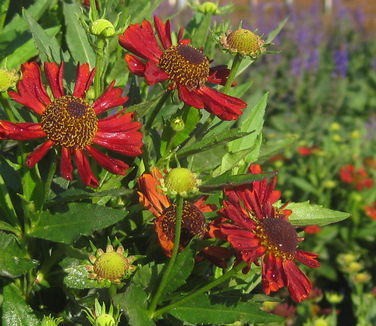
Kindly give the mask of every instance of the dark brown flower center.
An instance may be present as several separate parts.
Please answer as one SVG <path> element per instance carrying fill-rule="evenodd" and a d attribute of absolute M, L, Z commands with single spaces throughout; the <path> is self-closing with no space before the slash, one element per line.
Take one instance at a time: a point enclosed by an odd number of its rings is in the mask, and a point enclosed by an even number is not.
<path fill-rule="evenodd" d="M 64 96 L 54 100 L 51 104 L 48 105 L 42 116 L 41 125 L 43 130 L 46 134 L 48 139 L 51 140 L 57 144 L 68 148 L 77 149 L 83 149 L 92 142 L 98 129 L 98 119 L 93 108 L 87 103 L 83 99 L 72 96 Z"/>
<path fill-rule="evenodd" d="M 185 200 L 183 208 L 182 223 L 181 238 L 180 242 L 184 247 L 188 243 L 193 236 L 203 237 L 206 231 L 207 226 L 206 225 L 204 216 L 202 212 L 194 205 L 186 201 Z M 175 235 L 176 211 L 176 205 L 174 204 L 164 210 L 162 214 L 161 224 L 161 228 L 169 240 L 174 241 Z"/>
<path fill-rule="evenodd" d="M 188 45 L 181 45 L 175 45 L 164 51 L 159 61 L 159 66 L 170 76 L 168 77 L 177 84 L 186 86 L 190 88 L 197 88 L 202 86 L 207 81 L 209 74 L 209 61 L 205 55 L 200 51 Z"/>
<path fill-rule="evenodd" d="M 264 218 L 256 228 L 257 235 L 261 241 L 261 245 L 265 247 L 267 251 L 272 252 L 275 256 L 280 257 L 285 260 L 288 259 L 292 259 L 295 255 L 298 242 L 297 234 L 295 229 L 289 222 L 284 220 L 281 218 Z"/>

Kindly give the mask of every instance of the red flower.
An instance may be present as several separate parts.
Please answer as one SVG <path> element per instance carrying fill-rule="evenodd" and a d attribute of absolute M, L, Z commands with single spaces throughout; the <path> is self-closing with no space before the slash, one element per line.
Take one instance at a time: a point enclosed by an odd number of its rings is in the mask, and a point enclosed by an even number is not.
<path fill-rule="evenodd" d="M 52 96 L 48 94 L 43 84 L 39 66 L 34 62 L 22 64 L 23 79 L 18 82 L 17 86 L 18 92 L 9 92 L 9 96 L 15 101 L 28 107 L 41 118 L 39 123 L 28 122 L 16 123 L 5 121 L 0 121 L 0 139 L 26 140 L 36 138 L 46 138 L 45 142 L 28 155 L 26 164 L 31 169 L 54 145 L 61 146 L 60 172 L 62 177 L 68 180 L 72 180 L 72 157 L 75 162 L 80 176 L 85 184 L 92 187 L 98 186 L 98 181 L 93 173 L 88 159 L 85 153 L 89 153 L 99 164 L 112 173 L 123 175 L 129 166 L 124 162 L 106 155 L 92 145 L 96 144 L 127 156 L 137 156 L 141 154 L 142 134 L 138 131 L 141 126 L 139 122 L 132 121 L 133 114 L 122 111 L 102 119 L 97 118 L 101 114 L 111 108 L 123 105 L 128 98 L 121 96 L 122 90 L 114 87 L 114 81 L 100 97 L 90 104 L 85 100 L 85 93 L 90 86 L 94 77 L 95 70 L 90 71 L 88 64 L 79 65 L 77 69 L 76 83 L 72 95 L 66 95 L 63 86 L 63 78 L 64 64 L 48 63 L 44 64 L 45 75 L 50 87 Z"/>
<path fill-rule="evenodd" d="M 343 166 L 340 170 L 340 177 L 342 181 L 346 183 L 351 184 L 358 190 L 360 191 L 364 189 L 365 187 L 370 188 L 371 188 L 373 184 L 373 180 L 370 178 L 368 178 L 368 175 L 364 168 L 361 167 L 357 169 L 352 164 L 348 164 Z"/>
<path fill-rule="evenodd" d="M 297 249 L 298 244 L 303 238 L 298 238 L 295 228 L 289 223 L 288 217 L 292 212 L 282 207 L 278 208 L 273 205 L 279 198 L 280 193 L 274 190 L 276 177 L 270 182 L 264 180 L 253 182 L 250 188 L 243 186 L 225 190 L 225 194 L 229 200 L 224 200 L 224 207 L 221 211 L 222 219 L 216 226 L 211 228 L 211 232 L 215 237 L 228 240 L 241 259 L 249 264 L 261 261 L 262 267 L 262 283 L 263 289 L 266 294 L 276 291 L 286 285 L 294 301 L 299 302 L 308 296 L 312 287 L 311 283 L 302 271 L 295 264 L 294 259 L 312 268 L 319 266 L 315 254 Z M 251 166 L 251 173 L 261 173 L 260 165 Z"/>
<path fill-rule="evenodd" d="M 365 206 L 364 208 L 364 212 L 365 210 L 366 215 L 375 220 L 376 220 L 376 202 L 373 202 L 373 204 L 368 206 Z"/>
<path fill-rule="evenodd" d="M 308 146 L 302 146 L 297 149 L 298 153 L 302 156 L 308 156 L 316 152 L 320 151 L 320 148 L 316 146 L 306 147 Z"/>
<path fill-rule="evenodd" d="M 310 234 L 315 234 L 321 231 L 320 227 L 316 225 L 309 225 L 304 228 L 304 232 Z"/>
<path fill-rule="evenodd" d="M 156 217 L 154 224 L 158 239 L 162 248 L 167 256 L 171 256 L 173 249 L 175 234 L 176 212 L 176 205 L 171 203 L 168 197 L 164 195 L 160 187 L 160 179 L 164 177 L 157 168 L 153 168 L 151 174 L 143 174 L 138 181 L 140 190 L 138 193 L 140 203 Z M 216 208 L 211 205 L 204 204 L 206 197 L 202 197 L 192 205 L 189 201 L 184 201 L 182 221 L 182 229 L 179 249 L 182 250 L 192 238 L 194 236 L 203 237 L 207 230 L 207 226 L 203 212 L 211 212 Z"/>
<path fill-rule="evenodd" d="M 226 82 L 229 71 L 223 65 L 209 69 L 209 60 L 200 50 L 196 49 L 189 45 L 190 40 L 182 40 L 183 29 L 180 29 L 178 36 L 178 44 L 172 45 L 170 26 L 169 20 L 164 24 L 158 17 L 154 17 L 154 24 L 160 43 L 158 41 L 153 31 L 151 23 L 145 20 L 140 24 L 131 24 L 119 38 L 120 44 L 126 49 L 136 55 L 126 54 L 125 59 L 128 65 L 129 70 L 136 75 L 143 76 L 148 84 L 151 85 L 168 80 L 170 81 L 170 89 L 177 88 L 180 99 L 188 105 L 200 109 L 205 109 L 214 114 L 223 120 L 235 120 L 241 115 L 242 111 L 247 105 L 244 101 L 219 92 L 212 88 L 206 86 L 206 82 L 223 85 Z"/>

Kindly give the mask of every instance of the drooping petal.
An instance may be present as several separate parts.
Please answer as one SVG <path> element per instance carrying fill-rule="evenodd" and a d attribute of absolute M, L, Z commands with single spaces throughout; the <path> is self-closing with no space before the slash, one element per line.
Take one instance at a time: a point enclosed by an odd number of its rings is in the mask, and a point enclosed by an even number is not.
<path fill-rule="evenodd" d="M 214 114 L 223 120 L 237 120 L 242 113 L 242 109 L 243 109 L 248 105 L 240 99 L 224 94 L 213 89 L 205 86 L 204 86 L 199 89 L 195 90 L 200 96 L 205 105 L 205 109 L 210 112 Z"/>
<path fill-rule="evenodd" d="M 312 284 L 306 276 L 297 266 L 292 260 L 287 260 L 282 263 L 284 272 L 287 282 L 287 286 L 290 294 L 293 300 L 297 302 L 300 302 L 306 298 L 309 294 L 312 288 Z"/>
<path fill-rule="evenodd" d="M 170 26 L 170 22 L 168 19 L 165 24 L 162 21 L 159 17 L 155 16 L 154 17 L 154 23 L 157 33 L 162 44 L 165 50 L 172 46 L 171 35 Z"/>
<path fill-rule="evenodd" d="M 99 183 L 92 170 L 88 160 L 83 151 L 79 150 L 75 150 L 74 153 L 75 162 L 80 176 L 83 182 L 87 185 L 91 187 L 98 187 Z"/>
<path fill-rule="evenodd" d="M 178 85 L 178 92 L 180 100 L 189 105 L 199 109 L 203 109 L 204 107 L 204 103 L 200 96 L 195 92 L 193 91 L 189 91 L 187 87 L 183 85 Z"/>
<path fill-rule="evenodd" d="M 147 20 L 143 20 L 142 24 L 132 24 L 127 28 L 123 34 L 119 36 L 119 41 L 122 47 L 142 58 L 151 60 L 157 63 L 162 54 L 162 51 L 157 41 L 152 28 L 151 24 Z"/>
<path fill-rule="evenodd" d="M 126 54 L 125 57 L 124 56 L 126 63 L 127 61 L 128 69 L 134 74 L 140 76 L 144 76 L 145 68 L 145 63 L 140 60 L 135 56 L 128 54 Z"/>
<path fill-rule="evenodd" d="M 99 145 L 109 149 L 123 154 L 129 156 L 137 156 L 141 154 L 142 150 L 141 148 L 143 144 L 142 141 L 142 133 L 138 132 L 118 132 L 120 133 L 112 132 L 104 132 L 98 131 L 93 141 L 95 143 Z"/>
<path fill-rule="evenodd" d="M 154 62 L 150 61 L 148 61 L 145 66 L 144 76 L 146 81 L 149 85 L 153 85 L 159 82 L 165 81 L 169 78 L 168 74 L 157 66 Z"/>
<path fill-rule="evenodd" d="M 55 63 L 44 62 L 44 66 L 45 74 L 47 78 L 51 88 L 54 97 L 57 98 L 64 96 L 63 80 L 64 68 L 64 62 L 61 62 L 60 66 L 59 66 Z"/>
<path fill-rule="evenodd" d="M 93 79 L 95 75 L 95 68 L 91 71 L 88 63 L 78 65 L 77 70 L 75 87 L 72 95 L 80 98 L 83 98 L 86 92 L 92 83 Z"/>
<path fill-rule="evenodd" d="M 211 68 L 210 69 L 208 80 L 208 82 L 215 84 L 225 85 L 226 82 L 229 75 L 230 70 L 228 69 L 226 65 L 221 65 L 219 66 L 218 66 Z"/>
<path fill-rule="evenodd" d="M 114 158 L 112 158 L 104 154 L 93 147 L 91 146 L 87 146 L 86 149 L 97 162 L 106 169 L 112 173 L 120 175 L 125 175 L 125 171 L 129 168 L 129 165 L 122 161 Z"/>
<path fill-rule="evenodd" d="M 40 161 L 51 148 L 54 144 L 54 142 L 49 140 L 47 140 L 47 141 L 38 147 L 31 153 L 27 156 L 26 165 L 30 168 L 32 168 L 36 163 Z"/>
<path fill-rule="evenodd" d="M 31 139 L 45 137 L 46 135 L 39 123 L 14 123 L 7 121 L 0 121 L 0 139 L 26 140 Z"/>
<path fill-rule="evenodd" d="M 320 264 L 317 260 L 318 255 L 314 253 L 308 252 L 301 250 L 297 250 L 296 255 L 295 253 L 295 258 L 302 263 L 311 268 L 316 268 L 320 266 Z"/>
<path fill-rule="evenodd" d="M 133 121 L 134 113 L 132 112 L 126 112 L 125 114 L 123 110 L 115 114 L 107 117 L 98 121 L 98 128 L 100 132 L 131 132 L 138 131 L 141 127 L 141 123 L 137 121 Z"/>
<path fill-rule="evenodd" d="M 73 176 L 72 175 L 73 169 L 71 157 L 71 151 L 67 148 L 62 146 L 61 151 L 60 169 L 60 173 L 63 178 L 67 180 L 73 180 Z"/>
<path fill-rule="evenodd" d="M 275 257 L 269 252 L 263 259 L 262 268 L 262 281 L 263 291 L 267 294 L 277 291 L 285 285 L 284 277 L 282 267 L 282 262 L 281 258 Z"/>
<path fill-rule="evenodd" d="M 36 113 L 40 115 L 45 111 L 46 106 L 50 104 L 51 101 L 42 83 L 40 69 L 36 62 L 23 63 L 21 67 L 23 78 L 18 82 L 17 87 L 18 93 L 12 91 L 8 92 L 9 96 L 15 101 L 28 107 Z"/>
<path fill-rule="evenodd" d="M 129 99 L 125 96 L 121 96 L 123 90 L 120 88 L 114 88 L 115 82 L 114 80 L 110 85 L 98 99 L 94 102 L 93 107 L 96 114 L 98 115 L 107 110 L 114 107 L 122 105 Z"/>

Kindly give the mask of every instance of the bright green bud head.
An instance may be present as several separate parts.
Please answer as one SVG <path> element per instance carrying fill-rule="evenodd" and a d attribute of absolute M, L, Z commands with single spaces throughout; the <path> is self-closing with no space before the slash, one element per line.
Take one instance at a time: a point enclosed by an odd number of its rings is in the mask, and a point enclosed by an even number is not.
<path fill-rule="evenodd" d="M 43 320 L 41 322 L 41 326 L 58 326 L 63 320 L 64 319 L 60 317 L 58 318 L 54 318 L 50 315 L 48 316 L 44 316 Z"/>
<path fill-rule="evenodd" d="M 344 296 L 340 294 L 333 292 L 328 292 L 324 295 L 326 295 L 326 299 L 327 299 L 329 303 L 334 304 L 340 304 L 338 303 L 342 302 Z"/>
<path fill-rule="evenodd" d="M 119 253 L 114 251 L 115 252 L 107 252 L 103 254 L 95 261 L 94 266 L 94 271 L 98 276 L 98 277 L 112 281 L 120 279 L 126 274 L 129 264 L 127 260 L 123 255 Z"/>
<path fill-rule="evenodd" d="M 193 192 L 197 190 L 197 180 L 195 174 L 188 169 L 184 168 L 173 168 L 169 173 L 165 179 L 165 185 L 168 191 L 182 195 L 186 194 L 190 192 Z"/>
<path fill-rule="evenodd" d="M 180 117 L 176 117 L 171 120 L 170 125 L 173 130 L 178 132 L 184 130 L 185 126 L 184 122 Z"/>
<path fill-rule="evenodd" d="M 17 82 L 19 78 L 19 76 L 16 71 L 9 71 L 5 69 L 0 68 L 0 92 L 6 91 L 10 88 L 11 88 L 15 87 Z"/>
<path fill-rule="evenodd" d="M 102 314 L 97 318 L 95 322 L 95 326 L 115 326 L 116 324 L 115 320 L 112 315 L 108 314 Z"/>
<path fill-rule="evenodd" d="M 327 322 L 324 318 L 320 318 L 318 319 L 313 322 L 313 326 L 329 326 L 328 320 Z"/>
<path fill-rule="evenodd" d="M 263 46 L 264 42 L 260 37 L 251 31 L 246 29 L 239 29 L 221 37 L 221 42 L 224 47 L 225 48 L 234 53 L 239 53 L 243 55 L 248 56 L 255 57 L 265 50 Z"/>
<path fill-rule="evenodd" d="M 114 35 L 115 33 L 115 29 L 112 23 L 109 21 L 105 19 L 99 19 L 95 21 L 91 24 L 90 31 L 92 34 L 104 37 L 110 37 Z"/>
<path fill-rule="evenodd" d="M 207 1 L 198 6 L 198 8 L 197 8 L 199 12 L 206 13 L 215 14 L 219 14 L 219 9 L 217 4 L 209 1 Z"/>

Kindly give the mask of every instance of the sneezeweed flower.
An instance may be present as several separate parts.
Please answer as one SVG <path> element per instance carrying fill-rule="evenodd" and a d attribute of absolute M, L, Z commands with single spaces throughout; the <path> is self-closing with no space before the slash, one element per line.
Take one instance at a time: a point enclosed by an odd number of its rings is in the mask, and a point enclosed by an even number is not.
<path fill-rule="evenodd" d="M 371 188 L 373 184 L 373 180 L 372 179 L 368 177 L 368 173 L 366 171 L 363 167 L 357 168 L 355 168 L 355 166 L 351 164 L 348 164 L 343 166 L 340 170 L 340 177 L 343 182 L 353 185 L 359 192 L 365 188 Z"/>
<path fill-rule="evenodd" d="M 225 190 L 226 199 L 223 203 L 224 207 L 220 212 L 223 217 L 222 221 L 211 230 L 212 236 L 227 240 L 238 254 L 238 258 L 248 263 L 249 268 L 252 263 L 262 263 L 262 283 L 263 289 L 266 294 L 276 291 L 286 285 L 293 300 L 299 302 L 308 297 L 312 287 L 311 283 L 304 273 L 299 269 L 294 261 L 295 259 L 312 268 L 318 267 L 317 254 L 303 251 L 297 248 L 299 242 L 304 239 L 298 237 L 295 228 L 287 221 L 291 211 L 273 205 L 280 198 L 280 192 L 275 190 L 276 178 L 273 178 L 271 182 L 265 180 L 253 182 L 250 187 L 243 186 Z M 262 168 L 258 165 L 250 167 L 251 173 L 260 173 Z"/>
<path fill-rule="evenodd" d="M 87 308 L 83 311 L 86 313 L 87 318 L 91 324 L 91 325 L 96 326 L 115 326 L 119 325 L 121 314 L 120 310 L 118 308 L 114 308 L 111 304 L 107 313 L 106 311 L 106 307 L 104 303 L 102 303 L 102 307 L 99 303 L 97 299 L 95 299 L 95 310 L 93 311 Z"/>
<path fill-rule="evenodd" d="M 90 255 L 89 258 L 91 264 L 86 265 L 86 268 L 89 272 L 88 278 L 97 280 L 101 282 L 105 281 L 117 284 L 121 282 L 122 279 L 126 279 L 133 273 L 136 268 L 137 267 L 131 264 L 135 261 L 135 256 L 128 256 L 123 247 L 119 246 L 116 251 L 114 249 L 112 245 L 108 245 L 105 252 L 101 249 L 97 249 L 96 255 Z"/>
<path fill-rule="evenodd" d="M 106 155 L 92 145 L 98 145 L 126 156 L 137 156 L 141 154 L 142 140 L 142 135 L 139 131 L 141 124 L 132 120 L 134 113 L 124 113 L 124 110 L 101 119 L 97 117 L 109 109 L 122 105 L 127 101 L 127 97 L 121 96 L 122 90 L 114 87 L 115 82 L 111 83 L 101 96 L 90 104 L 85 98 L 85 94 L 92 82 L 95 72 L 94 68 L 91 72 L 88 64 L 78 65 L 75 85 L 73 95 L 66 95 L 63 86 L 63 78 L 64 64 L 48 63 L 44 64 L 45 75 L 50 87 L 52 96 L 50 96 L 42 82 L 41 72 L 37 63 L 31 62 L 22 65 L 23 78 L 17 84 L 18 92 L 9 91 L 9 96 L 15 101 L 28 107 L 39 116 L 39 123 L 28 122 L 16 123 L 5 121 L 0 121 L 0 139 L 27 140 L 37 138 L 46 138 L 45 142 L 28 155 L 26 165 L 31 168 L 44 157 L 52 147 L 57 146 L 61 147 L 60 172 L 61 176 L 69 181 L 73 179 L 72 159 L 74 160 L 80 176 L 85 184 L 92 187 L 98 187 L 98 181 L 93 173 L 86 155 L 87 153 L 103 167 L 112 173 L 124 175 L 129 166 L 124 162 Z"/>
<path fill-rule="evenodd" d="M 308 156 L 313 154 L 321 150 L 320 149 L 320 148 L 316 146 L 300 146 L 297 150 L 300 155 L 303 156 Z"/>
<path fill-rule="evenodd" d="M 223 66 L 209 68 L 209 60 L 202 51 L 189 45 L 190 40 L 182 40 L 183 29 L 178 32 L 178 44 L 172 44 L 170 28 L 170 22 L 163 23 L 159 18 L 154 16 L 154 24 L 159 40 L 162 46 L 160 46 L 149 21 L 144 20 L 141 24 L 131 24 L 119 38 L 121 46 L 133 54 L 126 54 L 125 59 L 131 72 L 145 78 L 146 82 L 150 85 L 165 81 L 169 81 L 169 89 L 177 89 L 181 101 L 198 109 L 204 109 L 224 120 L 234 120 L 238 118 L 247 104 L 240 99 L 227 95 L 207 86 L 206 83 L 225 84 L 229 71 Z"/>
<path fill-rule="evenodd" d="M 262 53 L 265 52 L 265 43 L 258 35 L 251 31 L 246 29 L 239 29 L 235 31 L 229 31 L 222 35 L 220 39 L 220 42 L 223 48 L 232 54 L 239 54 L 243 56 L 248 56 L 254 59 Z"/>
<path fill-rule="evenodd" d="M 160 244 L 166 255 L 170 257 L 172 253 L 173 249 L 175 235 L 176 213 L 176 207 L 164 193 L 161 187 L 160 180 L 164 177 L 157 168 L 153 168 L 150 174 L 146 173 L 141 176 L 138 181 L 139 185 L 139 190 L 138 194 L 140 203 L 156 217 L 154 223 L 155 230 Z M 193 204 L 188 201 L 184 201 L 182 220 L 182 230 L 179 250 L 182 250 L 194 236 L 201 238 L 204 236 L 207 230 L 207 226 L 203 212 L 213 211 L 214 206 L 205 204 L 205 197 L 202 197 Z"/>
<path fill-rule="evenodd" d="M 376 202 L 373 202 L 373 204 L 365 206 L 364 209 L 365 212 L 367 216 L 373 219 L 374 220 L 376 220 Z"/>

